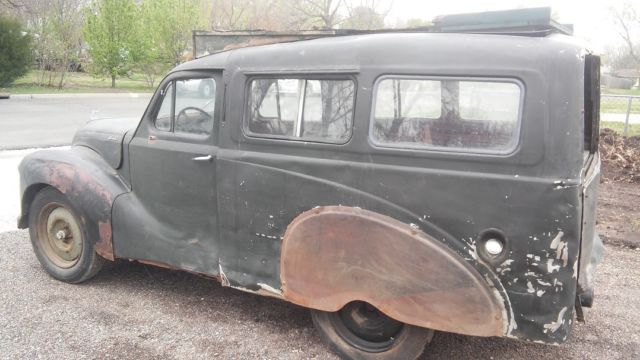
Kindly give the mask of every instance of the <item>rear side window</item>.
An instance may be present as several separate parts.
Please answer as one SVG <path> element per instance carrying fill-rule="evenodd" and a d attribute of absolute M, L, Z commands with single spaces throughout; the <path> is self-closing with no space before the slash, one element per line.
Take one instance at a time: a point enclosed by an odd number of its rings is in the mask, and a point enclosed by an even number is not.
<path fill-rule="evenodd" d="M 393 77 L 386 77 L 379 80 L 375 88 L 373 116 L 371 135 L 374 144 L 385 146 L 413 148 L 437 148 L 445 150 L 462 151 L 495 152 L 503 153 L 514 149 L 518 140 L 522 97 L 522 89 L 517 82 L 509 81 L 438 79 Z"/>
<path fill-rule="evenodd" d="M 275 138 L 283 138 L 336 143 L 345 143 L 350 138 L 353 124 L 353 115 L 355 96 L 355 85 L 353 80 L 295 79 L 291 78 L 271 79 L 255 79 L 250 82 L 248 102 L 249 115 L 248 124 L 250 133 L 260 136 Z"/>

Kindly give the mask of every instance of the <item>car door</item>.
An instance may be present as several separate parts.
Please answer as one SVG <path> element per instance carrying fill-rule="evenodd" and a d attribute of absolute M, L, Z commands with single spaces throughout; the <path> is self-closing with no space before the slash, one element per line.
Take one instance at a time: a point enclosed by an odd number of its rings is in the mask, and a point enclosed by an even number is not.
<path fill-rule="evenodd" d="M 116 245 L 119 254 L 124 253 L 130 258 L 142 259 L 196 272 L 215 274 L 218 270 L 219 248 L 218 244 L 216 174 L 217 130 L 222 94 L 220 83 L 221 76 L 217 73 L 189 72 L 178 72 L 164 80 L 129 145 L 130 170 L 132 191 L 129 199 L 131 214 L 127 215 L 124 206 L 115 207 L 120 213 L 115 215 L 121 226 L 126 223 L 128 241 Z"/>

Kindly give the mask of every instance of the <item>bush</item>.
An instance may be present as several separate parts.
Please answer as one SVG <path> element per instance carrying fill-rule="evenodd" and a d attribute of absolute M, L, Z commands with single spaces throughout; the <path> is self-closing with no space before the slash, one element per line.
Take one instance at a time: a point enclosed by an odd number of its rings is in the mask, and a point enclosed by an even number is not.
<path fill-rule="evenodd" d="M 21 24 L 17 21 L 6 16 L 0 15 L 0 88 L 8 85 L 18 78 L 26 74 L 30 66 L 32 60 L 31 47 L 31 37 L 23 32 Z"/>

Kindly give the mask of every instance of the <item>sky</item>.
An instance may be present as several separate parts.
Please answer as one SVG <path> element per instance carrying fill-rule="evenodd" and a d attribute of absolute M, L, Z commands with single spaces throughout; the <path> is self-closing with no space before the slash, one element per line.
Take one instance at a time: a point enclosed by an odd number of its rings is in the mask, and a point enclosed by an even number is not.
<path fill-rule="evenodd" d="M 535 7 L 551 7 L 554 13 L 558 16 L 561 23 L 574 24 L 574 35 L 587 41 L 595 51 L 603 52 L 608 48 L 621 44 L 621 39 L 614 25 L 609 9 L 613 6 L 621 6 L 626 0 L 474 0 L 386 0 L 391 8 L 386 22 L 392 25 L 398 21 L 413 18 L 421 18 L 429 20 L 438 15 L 460 13 Z M 380 7 L 384 7 L 384 1 L 380 1 Z"/>

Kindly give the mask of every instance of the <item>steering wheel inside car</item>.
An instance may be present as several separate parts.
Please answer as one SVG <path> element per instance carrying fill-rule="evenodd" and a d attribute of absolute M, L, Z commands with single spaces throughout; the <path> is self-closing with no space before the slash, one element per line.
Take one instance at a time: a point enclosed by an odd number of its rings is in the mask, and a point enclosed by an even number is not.
<path fill-rule="evenodd" d="M 187 113 L 188 110 L 194 110 L 202 114 L 206 117 L 207 120 L 211 119 L 211 115 L 205 111 L 199 108 L 195 107 L 184 107 L 178 114 L 176 118 L 176 121 L 178 121 L 182 115 L 183 116 L 188 120 L 192 120 L 191 119 Z"/>
<path fill-rule="evenodd" d="M 198 134 L 206 134 L 210 132 L 210 129 L 213 119 L 212 115 L 201 109 L 196 107 L 184 107 L 178 114 L 175 121 L 175 131 Z M 187 113 L 194 110 L 197 114 L 192 113 L 191 116 Z"/>

